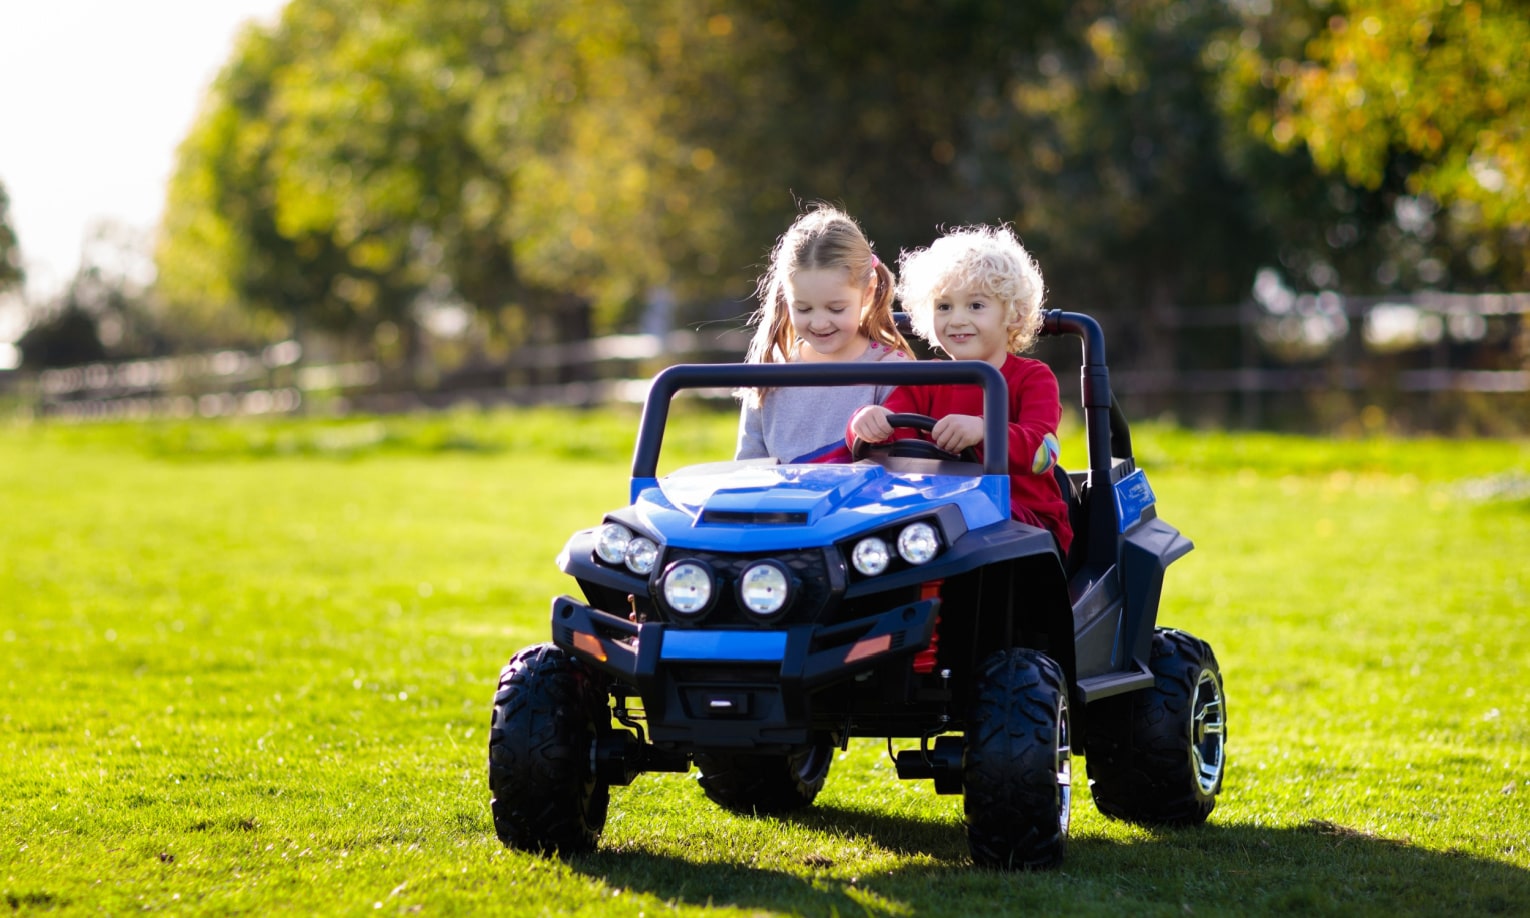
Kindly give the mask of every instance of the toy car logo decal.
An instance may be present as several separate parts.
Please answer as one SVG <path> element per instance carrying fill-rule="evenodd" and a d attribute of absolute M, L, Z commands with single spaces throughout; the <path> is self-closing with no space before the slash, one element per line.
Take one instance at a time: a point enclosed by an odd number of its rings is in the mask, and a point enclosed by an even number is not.
<path fill-rule="evenodd" d="M 1137 470 L 1116 483 L 1113 488 L 1118 514 L 1120 532 L 1124 532 L 1138 521 L 1149 507 L 1154 505 L 1156 499 L 1143 471 Z"/>
<path fill-rule="evenodd" d="M 1044 437 L 1033 458 L 1031 472 L 1038 475 L 1049 472 L 1057 463 L 1060 455 L 1060 446 L 1055 434 L 1049 432 Z"/>

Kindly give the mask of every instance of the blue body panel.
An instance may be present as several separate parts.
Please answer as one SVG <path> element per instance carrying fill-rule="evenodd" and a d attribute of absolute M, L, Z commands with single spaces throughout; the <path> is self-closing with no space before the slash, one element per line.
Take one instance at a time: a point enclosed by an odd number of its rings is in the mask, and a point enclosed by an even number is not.
<path fill-rule="evenodd" d="M 770 551 L 832 544 L 907 513 L 932 510 L 943 503 L 957 505 L 971 530 L 1009 518 L 1009 477 L 894 473 L 874 463 L 759 466 L 753 465 L 689 474 L 683 471 L 660 479 L 633 479 L 633 508 L 642 524 L 669 546 L 720 551 Z M 754 521 L 749 515 L 770 516 L 770 521 Z"/>

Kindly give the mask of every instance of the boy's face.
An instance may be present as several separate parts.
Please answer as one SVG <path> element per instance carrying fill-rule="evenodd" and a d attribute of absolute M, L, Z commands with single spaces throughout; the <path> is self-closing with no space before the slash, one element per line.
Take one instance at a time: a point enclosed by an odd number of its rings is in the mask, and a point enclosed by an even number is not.
<path fill-rule="evenodd" d="M 950 289 L 938 293 L 933 302 L 933 328 L 940 346 L 953 359 L 981 360 L 997 367 L 1002 366 L 1008 353 L 1009 328 L 1008 311 L 1005 305 L 976 290 Z"/>

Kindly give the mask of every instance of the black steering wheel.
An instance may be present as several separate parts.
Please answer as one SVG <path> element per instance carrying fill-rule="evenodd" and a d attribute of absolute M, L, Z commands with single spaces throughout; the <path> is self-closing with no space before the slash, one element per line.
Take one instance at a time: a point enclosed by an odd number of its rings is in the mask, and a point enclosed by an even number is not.
<path fill-rule="evenodd" d="M 872 443 L 855 436 L 851 445 L 852 457 L 857 460 L 867 458 L 872 452 L 884 452 L 890 457 L 919 458 L 976 463 L 981 462 L 972 446 L 966 447 L 958 455 L 949 452 L 924 439 L 897 439 L 882 443 Z M 937 420 L 926 415 L 910 413 L 890 413 L 885 420 L 893 429 L 905 428 L 927 433 L 933 430 Z"/>

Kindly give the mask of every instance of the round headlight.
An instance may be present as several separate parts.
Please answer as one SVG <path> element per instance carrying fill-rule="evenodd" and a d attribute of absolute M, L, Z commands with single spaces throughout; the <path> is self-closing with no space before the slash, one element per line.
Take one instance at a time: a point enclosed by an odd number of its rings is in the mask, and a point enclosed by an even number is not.
<path fill-rule="evenodd" d="M 898 536 L 897 545 L 899 555 L 908 562 L 916 565 L 926 563 L 935 556 L 939 548 L 939 541 L 934 529 L 929 523 L 919 522 L 905 527 Z"/>
<path fill-rule="evenodd" d="M 622 563 L 629 543 L 632 537 L 631 531 L 618 523 L 606 523 L 596 533 L 595 552 L 600 559 L 610 564 L 618 564 Z"/>
<path fill-rule="evenodd" d="M 857 543 L 852 551 L 852 563 L 856 570 L 865 576 L 875 576 L 886 570 L 890 561 L 890 551 L 888 545 L 882 539 L 875 537 L 868 537 Z"/>
<path fill-rule="evenodd" d="M 653 570 L 658 556 L 658 550 L 656 544 L 648 538 L 639 536 L 631 539 L 627 544 L 624 555 L 624 561 L 627 567 L 636 574 L 647 575 Z"/>
<path fill-rule="evenodd" d="M 693 561 L 681 561 L 670 566 L 663 576 L 662 591 L 665 602 L 678 614 L 688 616 L 700 614 L 710 605 L 713 592 L 713 579 L 711 573 L 703 564 Z"/>
<path fill-rule="evenodd" d="M 746 569 L 739 580 L 738 586 L 740 602 L 745 609 L 759 616 L 769 616 L 781 610 L 788 599 L 789 585 L 787 573 L 778 563 L 762 562 L 753 565 Z"/>

